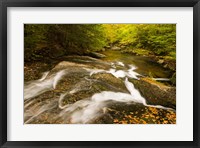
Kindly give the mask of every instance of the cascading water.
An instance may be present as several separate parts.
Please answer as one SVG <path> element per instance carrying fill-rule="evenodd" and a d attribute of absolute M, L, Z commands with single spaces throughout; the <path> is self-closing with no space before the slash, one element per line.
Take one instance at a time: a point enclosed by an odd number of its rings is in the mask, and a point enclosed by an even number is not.
<path fill-rule="evenodd" d="M 31 98 L 32 98 L 41 94 L 45 92 L 50 90 L 55 89 L 57 84 L 62 77 L 63 76 L 68 72 L 64 70 L 62 70 L 57 73 L 51 76 L 50 78 L 46 79 L 46 76 L 47 78 L 49 72 L 45 72 L 43 75 L 41 79 L 32 81 L 27 84 L 25 84 L 24 91 L 24 98 L 25 100 Z"/>
<path fill-rule="evenodd" d="M 129 93 L 119 92 L 108 91 L 104 91 L 96 93 L 89 97 L 75 102 L 71 104 L 61 105 L 66 96 L 70 94 L 74 94 L 80 91 L 89 89 L 91 88 L 84 88 L 78 87 L 80 83 L 84 83 L 85 81 L 77 83 L 71 90 L 61 94 L 59 98 L 54 100 L 48 104 L 41 104 L 33 107 L 37 108 L 33 114 L 29 108 L 29 112 L 25 113 L 25 118 L 27 118 L 26 123 L 31 123 L 31 121 L 39 115 L 51 109 L 57 105 L 61 111 L 59 112 L 58 117 L 53 118 L 62 118 L 69 123 L 88 123 L 95 119 L 103 114 L 108 104 L 108 101 L 113 101 L 127 103 L 138 103 L 142 104 L 146 106 L 165 109 L 172 109 L 158 105 L 147 105 L 145 98 L 141 96 L 140 92 L 133 86 L 135 85 L 128 80 L 132 78 L 138 80 L 141 75 L 134 71 L 136 67 L 132 65 L 129 65 L 129 69 L 125 70 L 116 70 L 117 65 L 123 67 L 126 65 L 121 62 L 111 63 L 111 68 L 108 70 L 101 69 L 81 68 L 89 73 L 85 79 L 85 80 L 90 81 L 95 81 L 89 78 L 95 74 L 102 73 L 106 73 L 111 74 L 115 77 L 124 81 L 124 84 Z M 57 84 L 63 77 L 68 75 L 71 72 L 64 69 L 59 71 L 56 73 L 49 75 L 49 72 L 44 73 L 41 79 L 32 81 L 25 84 L 24 91 L 24 100 L 29 102 L 25 104 L 25 110 L 29 106 L 34 102 L 34 97 L 35 97 L 47 91 L 56 89 Z M 57 104 L 54 102 L 57 100 Z"/>

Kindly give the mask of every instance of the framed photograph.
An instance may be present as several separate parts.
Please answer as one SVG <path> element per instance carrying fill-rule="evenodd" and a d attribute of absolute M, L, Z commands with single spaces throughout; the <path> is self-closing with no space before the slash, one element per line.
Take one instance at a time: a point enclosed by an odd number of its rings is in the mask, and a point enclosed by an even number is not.
<path fill-rule="evenodd" d="M 0 57 L 1 65 L 0 113 L 1 147 L 41 147 L 45 146 L 58 147 L 179 147 L 199 147 L 199 106 L 199 56 L 200 4 L 198 0 L 148 0 L 124 0 L 101 0 L 97 1 L 87 0 L 29 0 L 25 1 L 21 0 L 4 0 L 0 2 L 1 12 L 1 37 L 0 41 L 1 49 Z"/>

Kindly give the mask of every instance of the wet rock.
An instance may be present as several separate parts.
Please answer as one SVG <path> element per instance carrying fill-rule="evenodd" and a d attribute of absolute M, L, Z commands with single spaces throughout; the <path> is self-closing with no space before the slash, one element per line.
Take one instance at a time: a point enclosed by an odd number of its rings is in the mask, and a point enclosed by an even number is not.
<path fill-rule="evenodd" d="M 109 49 L 112 47 L 108 45 L 104 48 Z"/>
<path fill-rule="evenodd" d="M 82 79 L 82 81 L 80 81 L 73 85 L 69 85 L 71 86 L 71 88 L 66 94 L 63 98 L 61 104 L 62 102 L 62 106 L 69 104 L 74 103 L 79 100 L 91 98 L 90 97 L 97 93 L 99 93 L 103 91 L 123 92 L 128 93 L 126 88 L 122 80 L 116 78 L 113 76 L 114 75 L 101 73 L 92 75 L 92 77 L 88 79 Z M 60 88 L 60 85 L 57 86 Z"/>
<path fill-rule="evenodd" d="M 99 84 L 100 82 L 102 86 L 105 85 L 106 85 L 112 89 L 114 91 L 118 91 L 128 93 L 128 92 L 125 86 L 123 81 L 122 80 L 115 77 L 111 74 L 107 73 L 100 73 L 92 75 L 92 78 L 98 80 L 99 82 Z"/>
<path fill-rule="evenodd" d="M 142 78 L 138 81 L 139 80 L 132 80 L 132 81 L 135 85 L 135 86 L 145 98 L 147 102 L 147 104 L 156 105 L 161 105 L 167 107 L 174 108 L 175 110 L 176 106 L 176 88 L 174 87 L 165 86 L 165 85 L 154 80 L 149 78 Z"/>
<path fill-rule="evenodd" d="M 110 49 L 114 50 L 120 50 L 122 48 L 115 46 Z"/>
<path fill-rule="evenodd" d="M 48 71 L 51 69 L 52 69 L 52 65 L 49 63 L 50 64 L 39 62 L 35 62 L 33 63 L 25 63 L 24 68 L 24 80 L 25 82 L 33 80 L 37 80 L 37 79 L 41 78 L 43 72 Z"/>
<path fill-rule="evenodd" d="M 157 57 L 151 57 L 156 60 L 158 64 L 162 65 L 163 67 L 172 71 L 176 71 L 176 60 L 172 59 L 165 59 L 167 58 L 163 59 L 163 57 L 159 56 L 155 56 Z"/>
<path fill-rule="evenodd" d="M 59 63 L 50 71 L 49 75 L 53 74 L 62 70 L 66 70 L 68 72 L 80 72 L 78 71 L 83 72 L 84 70 L 83 68 L 89 67 L 84 64 L 80 64 L 66 61 L 63 61 Z"/>
<path fill-rule="evenodd" d="M 66 56 L 62 58 L 63 61 L 67 61 L 79 64 L 82 64 L 86 66 L 86 65 L 89 66 L 97 68 L 108 69 L 110 67 L 110 63 L 103 61 L 102 60 L 87 56 Z"/>
<path fill-rule="evenodd" d="M 92 123 L 99 124 L 175 124 L 176 122 L 176 112 L 169 110 L 165 110 L 157 108 L 152 107 L 148 107 L 141 104 L 135 103 L 134 102 L 129 104 L 125 103 L 114 102 L 110 102 L 110 106 L 109 104 L 108 107 L 103 110 L 105 110 L 101 117 L 97 120 Z"/>
<path fill-rule="evenodd" d="M 164 63 L 164 60 L 163 59 L 159 59 L 157 62 L 157 63 L 162 64 Z"/>
<path fill-rule="evenodd" d="M 101 54 L 96 52 L 92 52 L 88 54 L 91 55 L 89 56 L 96 58 L 104 58 L 107 57 L 103 54 Z"/>
<path fill-rule="evenodd" d="M 172 75 L 171 79 L 170 79 L 173 85 L 176 85 L 176 72 Z"/>

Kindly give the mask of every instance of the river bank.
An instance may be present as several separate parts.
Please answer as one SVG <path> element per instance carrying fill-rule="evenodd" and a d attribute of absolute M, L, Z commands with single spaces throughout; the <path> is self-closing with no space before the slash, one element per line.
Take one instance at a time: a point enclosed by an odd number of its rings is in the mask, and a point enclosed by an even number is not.
<path fill-rule="evenodd" d="M 152 52 L 148 50 L 142 49 L 133 49 L 135 50 L 129 49 L 125 49 L 120 52 L 125 53 L 127 53 L 135 55 L 142 56 L 146 57 L 151 58 L 157 63 L 161 65 L 162 67 L 171 70 L 169 71 L 175 72 L 176 70 L 176 54 L 175 52 L 171 52 L 168 56 L 160 56 L 156 55 Z"/>

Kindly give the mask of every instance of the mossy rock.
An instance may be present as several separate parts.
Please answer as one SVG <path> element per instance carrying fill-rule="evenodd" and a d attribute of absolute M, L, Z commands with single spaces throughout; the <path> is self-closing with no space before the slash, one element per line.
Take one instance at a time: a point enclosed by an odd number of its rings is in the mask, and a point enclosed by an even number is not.
<path fill-rule="evenodd" d="M 176 85 L 176 72 L 172 75 L 171 79 L 170 79 L 173 85 Z"/>
<path fill-rule="evenodd" d="M 100 84 L 101 83 L 103 85 L 104 85 L 110 86 L 110 90 L 111 89 L 114 91 L 118 91 L 128 93 L 127 88 L 125 86 L 124 82 L 122 80 L 115 77 L 111 74 L 107 73 L 96 73 L 98 74 L 94 74 L 93 73 L 92 78 L 98 80 Z"/>
<path fill-rule="evenodd" d="M 121 88 L 120 85 L 125 86 L 120 82 L 116 82 L 112 82 L 112 80 L 109 81 L 105 78 L 112 77 L 112 75 L 108 74 L 97 74 L 92 78 L 96 78 L 97 79 L 93 79 L 83 80 L 78 83 L 74 84 L 76 85 L 71 85 L 71 88 L 73 89 L 68 90 L 68 94 L 65 95 L 63 101 L 62 100 L 62 105 L 70 104 L 75 103 L 75 102 L 80 100 L 89 98 L 93 96 L 94 94 L 99 93 L 103 91 L 114 91 L 118 92 L 120 90 L 125 92 L 126 91 L 125 88 Z M 118 86 L 115 86 L 117 83 L 118 83 Z M 118 81 L 119 79 L 116 78 Z M 115 77 L 113 78 L 114 80 L 115 78 Z M 115 83 L 115 85 L 113 84 Z M 60 87 L 59 85 L 58 87 Z"/>
<path fill-rule="evenodd" d="M 131 80 L 134 84 L 136 88 L 140 91 L 141 95 L 146 99 L 147 103 L 147 104 L 156 105 L 161 105 L 166 107 L 170 107 L 175 109 L 176 107 L 176 88 L 174 87 L 165 86 L 165 85 L 149 78 L 142 78 L 138 81 L 139 80 Z"/>

